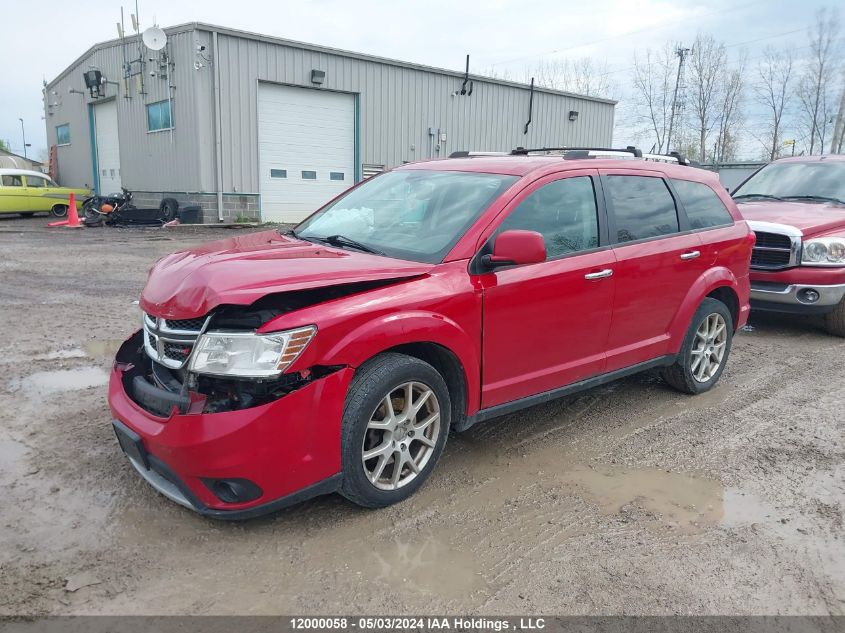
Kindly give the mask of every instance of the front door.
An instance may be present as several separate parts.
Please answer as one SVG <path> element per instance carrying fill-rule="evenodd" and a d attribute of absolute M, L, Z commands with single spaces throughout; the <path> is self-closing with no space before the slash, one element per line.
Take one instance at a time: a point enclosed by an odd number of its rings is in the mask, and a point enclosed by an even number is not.
<path fill-rule="evenodd" d="M 619 169 L 603 173 L 602 179 L 607 205 L 610 234 L 617 260 L 615 276 L 617 282 L 612 324 L 607 347 L 607 371 L 624 368 L 654 359 L 668 353 L 670 325 L 695 280 L 703 273 L 709 263 L 701 255 L 701 242 L 697 233 L 692 233 L 679 216 L 673 196 L 660 173 L 652 175 Z"/>
<path fill-rule="evenodd" d="M 604 351 L 611 320 L 615 281 L 613 275 L 616 260 L 613 251 L 605 245 L 599 229 L 600 207 L 597 203 L 596 173 L 591 170 L 568 172 L 566 179 L 553 176 L 538 181 L 514 200 L 495 234 L 510 229 L 532 230 L 542 234 L 546 241 L 547 261 L 537 264 L 505 268 L 481 276 L 483 291 L 483 340 L 482 407 L 487 408 L 550 390 L 603 372 L 605 361 Z"/>
<path fill-rule="evenodd" d="M 117 102 L 115 100 L 94 106 L 95 132 L 99 188 L 97 192 L 101 195 L 107 195 L 120 192 L 122 184 L 120 168 L 120 154 L 118 125 Z"/>

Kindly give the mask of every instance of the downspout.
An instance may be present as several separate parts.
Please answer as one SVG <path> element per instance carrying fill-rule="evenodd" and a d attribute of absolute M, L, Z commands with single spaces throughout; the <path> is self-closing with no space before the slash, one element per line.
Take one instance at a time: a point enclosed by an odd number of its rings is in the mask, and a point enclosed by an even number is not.
<path fill-rule="evenodd" d="M 223 167 L 222 144 L 222 127 L 221 108 L 219 59 L 218 44 L 218 31 L 212 32 L 213 42 L 213 61 L 214 71 L 213 75 L 214 87 L 215 121 L 215 145 L 216 167 L 216 178 L 218 213 L 218 221 L 223 223 Z"/>

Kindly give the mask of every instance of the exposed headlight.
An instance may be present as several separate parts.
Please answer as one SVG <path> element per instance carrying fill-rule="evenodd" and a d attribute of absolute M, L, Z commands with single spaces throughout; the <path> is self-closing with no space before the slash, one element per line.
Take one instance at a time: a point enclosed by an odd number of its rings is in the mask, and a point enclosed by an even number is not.
<path fill-rule="evenodd" d="M 190 370 L 199 373 L 224 376 L 260 378 L 277 376 L 292 364 L 312 339 L 317 327 L 309 326 L 293 330 L 263 335 L 248 332 L 208 332 L 200 336 L 191 355 Z"/>
<path fill-rule="evenodd" d="M 802 264 L 814 266 L 845 266 L 845 237 L 824 237 L 807 240 L 803 243 L 802 256 Z"/>

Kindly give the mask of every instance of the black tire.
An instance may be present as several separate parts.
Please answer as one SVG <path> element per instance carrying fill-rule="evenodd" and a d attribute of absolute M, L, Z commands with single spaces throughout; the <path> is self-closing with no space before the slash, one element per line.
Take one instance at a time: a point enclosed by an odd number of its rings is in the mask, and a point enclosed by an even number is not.
<path fill-rule="evenodd" d="M 724 303 L 713 298 L 707 297 L 702 302 L 694 314 L 678 355 L 674 364 L 661 370 L 662 377 L 669 385 L 682 392 L 690 394 L 698 394 L 710 390 L 718 381 L 723 372 L 729 358 L 734 330 L 733 319 L 730 311 Z M 705 381 L 700 381 L 694 376 L 692 368 L 693 362 L 693 348 L 698 329 L 710 315 L 720 315 L 726 325 L 726 331 L 725 350 L 717 370 Z"/>
<path fill-rule="evenodd" d="M 165 198 L 160 204 L 160 218 L 165 222 L 169 222 L 177 217 L 179 205 L 177 200 L 170 198 Z"/>
<path fill-rule="evenodd" d="M 24 218 L 30 218 L 34 216 L 34 212 L 22 212 L 18 214 Z"/>
<path fill-rule="evenodd" d="M 61 218 L 66 217 L 68 212 L 68 205 L 59 205 L 61 204 L 52 206 L 51 212 L 54 217 Z"/>
<path fill-rule="evenodd" d="M 845 299 L 842 299 L 835 307 L 833 311 L 825 315 L 825 327 L 828 333 L 841 337 L 845 337 Z"/>
<path fill-rule="evenodd" d="M 368 361 L 357 370 L 349 389 L 344 409 L 341 440 L 343 479 L 341 494 L 358 505 L 371 508 L 380 508 L 402 501 L 410 496 L 427 480 L 437 463 L 445 445 L 451 420 L 451 404 L 449 391 L 443 377 L 429 364 L 416 358 L 396 353 L 384 353 Z M 371 417 L 388 395 L 407 382 L 420 383 L 432 391 L 439 405 L 439 430 L 428 460 L 415 477 L 399 488 L 388 490 L 378 488 L 368 479 L 362 457 Z"/>

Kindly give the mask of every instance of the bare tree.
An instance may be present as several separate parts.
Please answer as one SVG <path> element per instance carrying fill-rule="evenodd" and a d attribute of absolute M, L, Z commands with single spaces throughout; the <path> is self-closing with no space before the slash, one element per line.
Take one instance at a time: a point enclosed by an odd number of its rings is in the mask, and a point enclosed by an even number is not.
<path fill-rule="evenodd" d="M 811 55 L 799 82 L 798 95 L 803 121 L 808 137 L 810 154 L 815 153 L 816 147 L 822 154 L 829 125 L 829 117 L 833 101 L 831 93 L 837 53 L 840 24 L 837 10 L 822 8 L 816 12 L 815 21 L 809 32 Z"/>
<path fill-rule="evenodd" d="M 661 153 L 666 143 L 671 114 L 675 78 L 674 67 L 675 53 L 672 45 L 668 44 L 663 49 L 656 51 L 647 48 L 644 57 L 634 54 L 633 84 L 636 115 L 636 122 L 643 126 L 646 135 L 654 139 L 653 150 Z"/>
<path fill-rule="evenodd" d="M 710 35 L 699 34 L 693 44 L 689 60 L 690 111 L 698 134 L 698 145 L 699 161 L 705 162 L 710 135 L 718 124 L 723 97 L 723 87 L 722 80 L 726 72 L 727 60 L 725 46 Z"/>
<path fill-rule="evenodd" d="M 768 120 L 766 124 L 765 132 L 762 136 L 769 161 L 778 158 L 781 147 L 781 138 L 784 113 L 789 106 L 794 94 L 792 89 L 793 57 L 789 48 L 785 48 L 781 51 L 771 47 L 767 47 L 757 65 L 757 77 L 753 87 L 755 100 L 765 108 Z"/>
<path fill-rule="evenodd" d="M 720 87 L 721 101 L 718 105 L 717 126 L 717 136 L 714 148 L 713 162 L 723 162 L 735 159 L 738 141 L 736 130 L 740 122 L 744 88 L 744 82 L 746 62 L 746 56 L 743 52 L 734 68 L 725 71 Z"/>
<path fill-rule="evenodd" d="M 589 58 L 578 58 L 580 59 L 540 60 L 535 67 L 525 67 L 525 75 L 535 77 L 538 85 L 548 88 L 596 97 L 610 97 L 615 91 L 615 86 L 611 80 L 606 62 L 598 63 Z"/>

